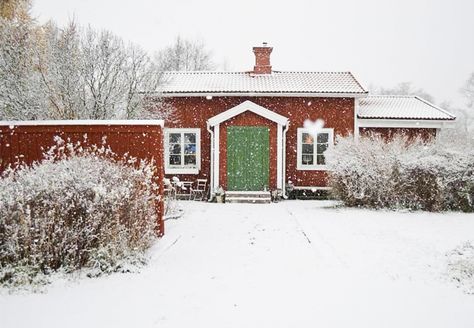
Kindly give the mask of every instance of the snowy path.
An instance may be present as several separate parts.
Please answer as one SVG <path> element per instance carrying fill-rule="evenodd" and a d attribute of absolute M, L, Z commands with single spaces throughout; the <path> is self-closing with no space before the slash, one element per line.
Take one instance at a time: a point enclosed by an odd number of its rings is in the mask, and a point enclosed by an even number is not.
<path fill-rule="evenodd" d="M 182 219 L 167 221 L 167 234 L 155 247 L 149 266 L 139 274 L 118 274 L 98 279 L 87 279 L 76 282 L 56 282 L 46 294 L 26 295 L 0 295 L 0 327 L 11 327 L 259 327 L 474 327 L 474 296 L 464 294 L 442 278 L 445 267 L 445 253 L 466 240 L 474 239 L 474 216 L 463 214 L 400 213 L 328 208 L 329 202 L 305 201 L 289 201 L 267 205 L 183 203 L 186 213 Z"/>

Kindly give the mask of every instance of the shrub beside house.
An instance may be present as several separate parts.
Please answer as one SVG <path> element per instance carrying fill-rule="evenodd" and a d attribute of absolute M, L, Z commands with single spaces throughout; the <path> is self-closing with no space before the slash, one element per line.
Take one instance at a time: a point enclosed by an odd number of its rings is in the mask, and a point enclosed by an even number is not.
<path fill-rule="evenodd" d="M 154 178 L 154 164 L 143 161 L 136 165 L 136 159 L 128 157 L 117 160 L 112 152 L 106 147 L 83 149 L 79 144 L 68 144 L 60 141 L 42 162 L 37 162 L 30 166 L 24 165 L 14 169 L 7 169 L 0 179 L 0 284 L 17 285 L 40 282 L 53 272 L 70 272 L 86 268 L 88 273 L 93 275 L 120 270 L 124 264 L 141 262 L 143 258 L 143 254 L 156 237 L 156 228 L 159 216 L 156 211 L 157 191 L 159 187 Z"/>
<path fill-rule="evenodd" d="M 328 152 L 328 161 L 330 169 L 329 182 L 334 197 L 343 201 L 346 206 L 358 206 L 374 208 L 388 208 L 395 209 L 406 208 L 416 210 L 439 211 L 451 210 L 469 212 L 474 212 L 474 145 L 471 140 L 443 142 L 441 141 L 428 143 L 422 138 L 415 139 L 405 136 L 395 137 L 388 141 L 382 135 L 373 135 L 356 141 L 352 138 L 340 138 L 334 148 Z"/>

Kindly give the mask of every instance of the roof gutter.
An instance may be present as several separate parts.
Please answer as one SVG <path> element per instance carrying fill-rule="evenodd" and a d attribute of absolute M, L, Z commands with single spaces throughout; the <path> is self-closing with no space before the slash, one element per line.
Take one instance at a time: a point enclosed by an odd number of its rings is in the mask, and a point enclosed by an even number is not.
<path fill-rule="evenodd" d="M 441 120 L 419 119 L 382 119 L 380 118 L 376 119 L 358 118 L 358 124 L 359 128 L 436 128 L 440 129 L 445 128 L 453 128 L 456 123 L 454 119 L 448 120 Z"/>

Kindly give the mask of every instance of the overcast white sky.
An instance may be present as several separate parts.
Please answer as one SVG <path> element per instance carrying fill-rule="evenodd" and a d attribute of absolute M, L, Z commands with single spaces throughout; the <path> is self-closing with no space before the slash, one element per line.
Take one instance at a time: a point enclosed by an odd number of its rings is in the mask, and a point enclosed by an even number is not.
<path fill-rule="evenodd" d="M 151 52 L 171 43 L 177 35 L 202 39 L 213 52 L 218 64 L 226 63 L 231 70 L 250 70 L 253 66 L 254 58 L 251 47 L 267 40 L 273 47 L 272 64 L 275 70 L 350 70 L 366 85 L 374 84 L 389 87 L 404 81 L 410 81 L 432 94 L 438 103 L 448 100 L 461 104 L 459 90 L 474 68 L 474 0 L 285 0 L 236 0 L 232 1 L 218 0 L 132 0 L 34 0 L 33 14 L 42 22 L 52 19 L 63 25 L 74 16 L 83 25 L 90 24 L 98 28 L 104 28 L 140 45 Z"/>

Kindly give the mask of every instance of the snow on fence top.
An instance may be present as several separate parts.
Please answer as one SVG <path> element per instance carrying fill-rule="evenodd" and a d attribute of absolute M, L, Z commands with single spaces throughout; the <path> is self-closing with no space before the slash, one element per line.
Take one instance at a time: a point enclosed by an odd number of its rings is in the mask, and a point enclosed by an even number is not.
<path fill-rule="evenodd" d="M 132 125 L 149 126 L 156 125 L 164 127 L 164 120 L 33 120 L 31 121 L 0 121 L 0 126 L 66 126 L 64 125 L 73 126 L 102 125 L 110 126 L 113 125 Z"/>

